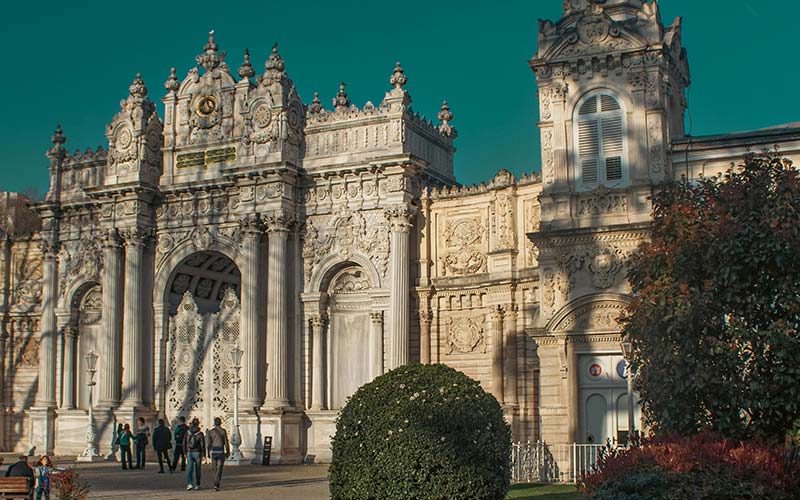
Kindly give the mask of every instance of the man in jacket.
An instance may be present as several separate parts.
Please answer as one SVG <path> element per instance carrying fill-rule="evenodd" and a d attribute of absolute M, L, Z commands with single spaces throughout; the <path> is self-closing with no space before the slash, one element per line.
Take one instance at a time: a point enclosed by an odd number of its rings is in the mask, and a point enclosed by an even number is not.
<path fill-rule="evenodd" d="M 206 453 L 205 437 L 200 428 L 199 422 L 196 418 L 192 420 L 192 424 L 190 428 L 187 432 L 184 441 L 184 447 L 188 456 L 188 461 L 187 490 L 196 490 L 200 489 L 201 473 L 201 466 L 202 460 Z M 194 474 L 194 482 L 193 479 L 193 472 Z"/>
<path fill-rule="evenodd" d="M 34 483 L 34 474 L 33 470 L 28 463 L 28 457 L 23 455 L 19 457 L 18 461 L 12 465 L 8 467 L 5 473 L 5 477 L 26 477 L 28 490 L 32 494 Z"/>
<path fill-rule="evenodd" d="M 184 442 L 186 434 L 190 427 L 186 423 L 186 417 L 182 416 L 178 418 L 179 424 L 175 427 L 174 432 L 175 449 L 174 451 L 173 462 L 170 468 L 170 472 L 173 472 L 177 466 L 180 457 L 181 462 L 181 471 L 186 471 L 186 451 L 184 447 Z"/>
<path fill-rule="evenodd" d="M 135 443 L 136 457 L 136 469 L 144 469 L 146 461 L 146 447 L 149 442 L 151 432 L 149 427 L 146 423 L 144 418 L 139 417 L 137 421 L 138 422 L 134 439 Z"/>
<path fill-rule="evenodd" d="M 220 484 L 224 463 L 230 454 L 230 449 L 227 431 L 221 427 L 221 418 L 217 417 L 214 420 L 214 426 L 207 434 L 207 445 L 208 455 L 212 462 L 214 469 L 214 490 L 219 491 Z"/>
<path fill-rule="evenodd" d="M 164 463 L 166 460 L 167 467 L 170 468 L 170 460 L 168 451 L 171 447 L 172 442 L 169 429 L 164 424 L 164 419 L 158 419 L 158 424 L 153 433 L 153 446 L 158 459 L 160 469 L 157 473 L 164 473 Z"/>

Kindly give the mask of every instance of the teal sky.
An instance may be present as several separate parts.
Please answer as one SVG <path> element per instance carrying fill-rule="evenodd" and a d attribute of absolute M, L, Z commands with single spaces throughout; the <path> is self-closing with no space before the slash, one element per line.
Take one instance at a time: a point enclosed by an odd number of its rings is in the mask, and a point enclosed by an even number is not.
<path fill-rule="evenodd" d="M 136 72 L 142 73 L 153 100 L 159 103 L 171 65 L 183 77 L 204 45 L 209 28 L 216 29 L 219 47 L 228 52 L 227 62 L 235 70 L 241 62 L 243 49 L 249 48 L 256 71 L 261 73 L 273 41 L 278 41 L 289 72 L 306 104 L 317 90 L 328 108 L 340 80 L 347 82 L 350 99 L 361 107 L 368 99 L 377 105 L 389 87 L 388 79 L 397 59 L 405 68 L 414 109 L 434 118 L 444 98 L 449 101 L 459 133 L 455 167 L 458 180 L 467 184 L 489 179 L 500 167 L 517 173 L 540 170 L 535 78 L 526 63 L 536 51 L 537 18 L 558 19 L 563 0 L 541 0 L 486 2 L 440 0 L 301 2 L 189 2 L 72 2 L 43 0 L 6 3 L 0 23 L 0 39 L 8 72 L 0 84 L 3 103 L 0 124 L 0 190 L 47 189 L 48 176 L 45 152 L 56 123 L 63 124 L 69 151 L 106 144 L 104 128 L 116 112 Z M 689 53 L 692 83 L 688 96 L 693 136 L 758 128 L 800 119 L 797 22 L 800 17 L 800 2 L 785 0 L 739 0 L 733 1 L 661 0 L 661 11 L 666 25 L 679 15 L 684 17 L 684 43 Z"/>

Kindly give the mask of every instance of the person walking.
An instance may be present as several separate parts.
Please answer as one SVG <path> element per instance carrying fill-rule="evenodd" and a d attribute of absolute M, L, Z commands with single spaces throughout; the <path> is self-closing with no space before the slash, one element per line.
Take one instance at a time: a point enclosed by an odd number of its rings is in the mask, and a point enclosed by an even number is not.
<path fill-rule="evenodd" d="M 120 448 L 120 457 L 123 470 L 133 470 L 132 459 L 131 446 L 133 438 L 133 434 L 131 432 L 130 425 L 126 423 L 123 428 L 118 437 L 118 441 Z"/>
<path fill-rule="evenodd" d="M 208 456 L 212 461 L 214 472 L 214 489 L 219 492 L 223 468 L 225 461 L 230 456 L 230 449 L 227 431 L 221 427 L 222 422 L 220 417 L 214 418 L 214 426 L 207 434 L 207 444 Z"/>
<path fill-rule="evenodd" d="M 146 447 L 149 442 L 150 436 L 150 428 L 145 422 L 144 418 L 139 417 L 137 421 L 138 423 L 135 436 L 136 458 L 136 469 L 144 469 L 146 461 Z"/>
<path fill-rule="evenodd" d="M 186 417 L 182 415 L 179 419 L 179 425 L 175 427 L 174 434 L 175 447 L 174 451 L 173 462 L 170 468 L 170 472 L 174 472 L 177 466 L 180 457 L 181 462 L 181 471 L 186 471 L 186 455 L 184 445 L 185 437 L 189 427 L 186 423 Z"/>
<path fill-rule="evenodd" d="M 170 460 L 168 451 L 171 447 L 172 442 L 170 430 L 164 425 L 164 419 L 158 419 L 158 425 L 153 432 L 153 446 L 157 456 L 159 464 L 159 469 L 158 473 L 164 473 L 164 462 L 166 462 L 168 470 L 170 467 Z"/>
<path fill-rule="evenodd" d="M 27 487 L 30 497 L 32 493 L 35 483 L 35 478 L 34 471 L 30 466 L 28 462 L 28 457 L 24 455 L 21 455 L 16 463 L 9 466 L 5 473 L 5 477 L 25 477 L 27 480 Z"/>
<path fill-rule="evenodd" d="M 50 500 L 51 475 L 53 471 L 53 467 L 52 463 L 47 455 L 41 457 L 36 468 L 36 493 L 35 500 L 41 500 L 42 496 L 44 496 L 46 500 Z"/>
<path fill-rule="evenodd" d="M 184 441 L 184 448 L 188 455 L 188 461 L 187 490 L 196 490 L 200 489 L 201 473 L 201 463 L 206 453 L 205 440 L 204 434 L 201 430 L 198 419 L 192 419 L 192 424 L 190 428 L 187 432 Z"/>

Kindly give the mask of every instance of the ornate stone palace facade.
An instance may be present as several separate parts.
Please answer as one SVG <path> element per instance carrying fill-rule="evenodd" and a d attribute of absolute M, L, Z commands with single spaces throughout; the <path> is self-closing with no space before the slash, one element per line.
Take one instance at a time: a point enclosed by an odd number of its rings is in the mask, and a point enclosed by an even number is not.
<path fill-rule="evenodd" d="M 651 188 L 665 179 L 715 174 L 750 151 L 779 146 L 787 157 L 800 152 L 800 127 L 788 127 L 702 138 L 687 137 L 684 132 L 685 90 L 691 80 L 679 19 L 664 27 L 656 3 L 639 0 L 571 0 L 559 22 L 540 21 L 538 51 L 530 62 L 539 88 L 542 174 L 516 177 L 504 169 L 487 182 L 470 188 L 457 184 L 453 169 L 455 129 L 446 102 L 434 124 L 413 112 L 403 69 L 397 64 L 382 102 L 353 106 L 342 83 L 329 108 L 316 96 L 306 105 L 298 95 L 276 46 L 258 76 L 247 53 L 234 76 L 211 34 L 193 69 L 182 79 L 170 72 L 160 114 L 138 75 L 106 131 L 109 147 L 68 154 L 59 128 L 49 151 L 50 190 L 36 208 L 43 227 L 31 238 L 5 236 L 2 251 L 2 339 L 0 349 L 0 448 L 74 455 L 84 450 L 88 403 L 85 353 L 99 353 L 95 412 L 101 453 L 108 454 L 115 421 L 198 415 L 206 426 L 218 414 L 230 423 L 233 401 L 232 349 L 244 350 L 239 393 L 244 454 L 257 455 L 262 436 L 274 436 L 273 458 L 281 462 L 327 459 L 336 413 L 358 386 L 406 362 L 445 363 L 480 381 L 501 402 L 516 439 L 555 442 L 600 441 L 627 431 L 625 384 L 617 319 L 629 300 L 625 260 L 648 235 Z"/>

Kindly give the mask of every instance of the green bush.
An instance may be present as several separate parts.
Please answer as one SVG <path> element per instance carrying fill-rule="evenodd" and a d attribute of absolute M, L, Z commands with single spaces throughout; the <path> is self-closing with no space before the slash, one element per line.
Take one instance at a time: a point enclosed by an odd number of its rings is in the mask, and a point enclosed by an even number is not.
<path fill-rule="evenodd" d="M 332 500 L 452 499 L 503 500 L 507 494 L 510 483 L 511 434 L 497 400 L 481 388 L 479 383 L 460 372 L 443 365 L 424 365 L 414 364 L 398 368 L 361 387 L 349 400 L 339 416 L 332 442 L 333 460 L 329 471 Z"/>

